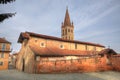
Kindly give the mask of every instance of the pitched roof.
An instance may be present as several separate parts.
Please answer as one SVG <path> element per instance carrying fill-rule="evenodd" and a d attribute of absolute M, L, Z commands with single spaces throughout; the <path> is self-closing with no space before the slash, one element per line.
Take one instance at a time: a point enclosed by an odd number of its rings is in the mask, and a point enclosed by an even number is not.
<path fill-rule="evenodd" d="M 55 48 L 55 47 L 49 47 L 48 49 L 47 47 L 41 48 L 41 47 L 38 48 L 38 47 L 34 47 L 35 45 L 29 46 L 31 50 L 35 53 L 35 55 L 39 55 L 39 56 L 52 56 L 53 57 L 53 56 L 55 57 L 55 56 L 85 56 L 86 54 L 87 56 L 92 56 L 93 55 L 93 53 L 97 53 L 97 52 L 93 52 L 93 51 L 67 50 L 67 49 L 59 49 L 59 48 Z M 88 54 L 89 54 L 89 55 Z M 91 55 L 90 55 L 91 54 Z"/>
<path fill-rule="evenodd" d="M 108 49 L 103 49 L 103 50 L 98 53 L 100 54 L 117 54 L 113 49 L 107 48 Z"/>
<path fill-rule="evenodd" d="M 10 44 L 12 43 L 8 41 L 4 38 L 0 38 L 0 43 L 10 43 Z"/>
<path fill-rule="evenodd" d="M 32 32 L 23 32 L 25 33 L 22 32 L 19 37 L 18 42 L 21 43 L 23 43 L 21 42 L 25 39 L 29 39 L 30 36 L 35 37 L 47 39 L 60 41 L 73 43 L 84 44 L 96 46 L 102 47 L 106 47 L 100 44 L 93 43 L 80 41 L 74 40 L 67 40 L 60 38 L 46 35 L 34 33 Z"/>

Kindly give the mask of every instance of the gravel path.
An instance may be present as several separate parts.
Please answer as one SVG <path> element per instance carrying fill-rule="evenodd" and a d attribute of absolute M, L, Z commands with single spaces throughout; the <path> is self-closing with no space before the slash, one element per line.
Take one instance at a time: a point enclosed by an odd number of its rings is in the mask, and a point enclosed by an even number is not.
<path fill-rule="evenodd" d="M 120 80 L 120 72 L 109 71 L 105 72 L 99 72 L 85 73 L 71 73 L 57 74 L 31 74 L 20 72 L 14 69 L 15 70 L 4 70 L 0 71 L 0 80 Z"/>

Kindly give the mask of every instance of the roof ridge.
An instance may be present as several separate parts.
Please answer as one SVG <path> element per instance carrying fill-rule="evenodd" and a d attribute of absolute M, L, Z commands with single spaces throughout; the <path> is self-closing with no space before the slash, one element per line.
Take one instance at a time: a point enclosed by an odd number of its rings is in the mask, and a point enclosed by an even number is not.
<path fill-rule="evenodd" d="M 75 40 L 67 40 L 57 37 L 46 35 L 36 33 L 32 32 L 24 32 L 30 35 L 29 36 L 39 37 L 42 38 L 55 40 L 67 42 L 77 43 L 84 44 L 93 45 L 95 46 L 106 47 L 100 44 L 88 42 L 81 41 Z M 25 37 L 26 39 L 26 35 L 22 35 L 21 37 Z M 23 34 L 22 32 L 21 34 Z M 19 40 L 18 42 L 20 42 Z"/>

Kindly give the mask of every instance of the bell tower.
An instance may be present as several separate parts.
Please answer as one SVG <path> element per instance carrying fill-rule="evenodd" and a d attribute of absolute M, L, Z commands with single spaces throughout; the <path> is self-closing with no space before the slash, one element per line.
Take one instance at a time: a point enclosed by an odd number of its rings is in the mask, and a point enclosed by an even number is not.
<path fill-rule="evenodd" d="M 73 22 L 71 23 L 69 14 L 68 9 L 67 7 L 66 12 L 64 22 L 62 22 L 61 31 L 61 35 L 62 39 L 69 40 L 74 40 L 74 27 Z"/>

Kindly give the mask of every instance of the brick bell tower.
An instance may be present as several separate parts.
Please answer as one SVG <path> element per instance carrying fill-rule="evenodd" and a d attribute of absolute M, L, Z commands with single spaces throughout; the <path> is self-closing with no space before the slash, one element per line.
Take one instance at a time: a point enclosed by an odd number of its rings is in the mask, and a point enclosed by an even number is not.
<path fill-rule="evenodd" d="M 61 31 L 61 35 L 62 39 L 69 40 L 74 40 L 74 27 L 73 22 L 71 23 L 69 14 L 68 9 L 67 7 L 66 12 L 64 22 L 64 24 L 62 21 Z"/>

